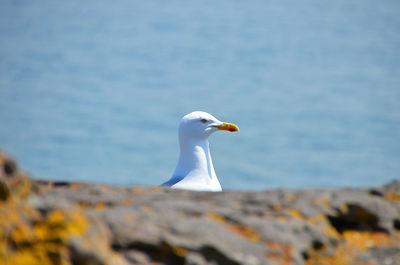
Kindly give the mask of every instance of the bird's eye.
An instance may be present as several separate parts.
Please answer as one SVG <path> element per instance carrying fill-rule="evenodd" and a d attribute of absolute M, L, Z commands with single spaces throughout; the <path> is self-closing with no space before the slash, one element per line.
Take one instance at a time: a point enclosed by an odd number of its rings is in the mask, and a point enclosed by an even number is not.
<path fill-rule="evenodd" d="M 203 123 L 207 123 L 209 121 L 206 119 L 201 119 L 202 124 Z"/>

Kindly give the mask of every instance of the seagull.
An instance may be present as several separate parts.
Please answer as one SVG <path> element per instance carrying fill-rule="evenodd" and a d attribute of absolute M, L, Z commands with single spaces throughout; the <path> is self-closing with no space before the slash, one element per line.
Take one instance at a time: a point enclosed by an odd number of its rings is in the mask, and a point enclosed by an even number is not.
<path fill-rule="evenodd" d="M 169 180 L 162 184 L 162 186 L 168 186 L 175 189 L 181 189 L 199 191 L 212 191 L 217 192 L 222 190 L 221 186 L 214 169 L 210 152 L 208 138 L 211 134 L 219 130 L 223 130 L 233 132 L 239 131 L 239 127 L 234 124 L 220 121 L 210 114 L 202 111 L 194 111 L 184 116 L 179 124 L 179 136 L 180 154 L 177 166 L 172 176 Z"/>

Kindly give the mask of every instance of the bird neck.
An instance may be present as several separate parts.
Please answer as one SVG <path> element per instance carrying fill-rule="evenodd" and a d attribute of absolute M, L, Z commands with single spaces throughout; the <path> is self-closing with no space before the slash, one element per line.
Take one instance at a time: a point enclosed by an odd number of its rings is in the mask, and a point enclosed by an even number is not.
<path fill-rule="evenodd" d="M 181 176 L 195 179 L 208 185 L 208 184 L 212 185 L 213 183 L 217 181 L 219 185 L 214 169 L 210 153 L 209 147 L 209 143 L 207 139 L 189 139 L 180 139 L 180 157 L 178 163 L 177 169 L 174 175 L 178 177 Z"/>

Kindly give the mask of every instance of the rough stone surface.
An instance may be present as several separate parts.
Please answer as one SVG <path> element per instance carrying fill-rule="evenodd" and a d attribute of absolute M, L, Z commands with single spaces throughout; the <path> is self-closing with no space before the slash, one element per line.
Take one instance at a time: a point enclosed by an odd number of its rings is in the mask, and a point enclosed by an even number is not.
<path fill-rule="evenodd" d="M 33 180 L 20 170 L 14 159 L 0 152 L 0 264 L 85 264 L 101 265 L 112 264 L 166 264 L 183 265 L 222 264 L 226 265 L 247 264 L 251 265 L 262 264 L 306 265 L 319 264 L 400 264 L 400 181 L 396 180 L 381 187 L 357 189 L 329 189 L 273 190 L 249 192 L 230 191 L 216 193 L 181 191 L 158 187 L 121 187 L 91 183 L 54 182 Z"/>

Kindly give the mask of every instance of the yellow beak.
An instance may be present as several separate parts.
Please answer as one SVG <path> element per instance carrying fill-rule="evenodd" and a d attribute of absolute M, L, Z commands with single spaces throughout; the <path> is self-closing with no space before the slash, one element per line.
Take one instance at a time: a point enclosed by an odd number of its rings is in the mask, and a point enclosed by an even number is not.
<path fill-rule="evenodd" d="M 224 130 L 232 132 L 238 132 L 239 130 L 238 126 L 232 123 L 227 123 L 223 122 L 222 125 L 216 126 L 215 127 L 219 129 L 217 130 Z"/>

